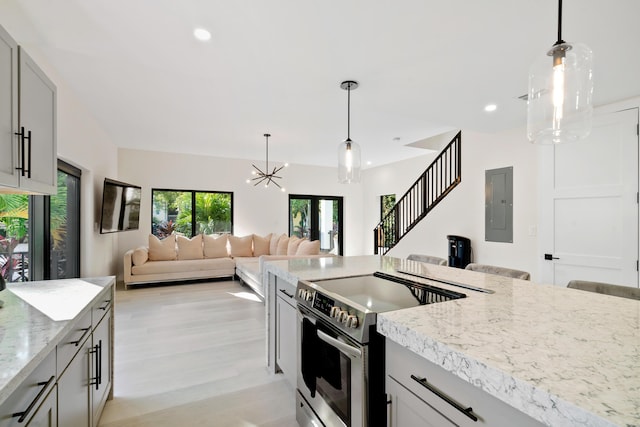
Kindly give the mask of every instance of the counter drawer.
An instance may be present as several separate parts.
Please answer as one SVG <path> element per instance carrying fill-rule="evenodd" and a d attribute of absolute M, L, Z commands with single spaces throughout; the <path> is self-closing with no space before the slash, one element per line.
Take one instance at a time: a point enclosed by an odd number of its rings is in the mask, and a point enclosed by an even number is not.
<path fill-rule="evenodd" d="M 110 287 L 107 292 L 102 293 L 92 308 L 92 328 L 94 329 L 99 323 L 108 311 L 112 308 L 113 302 L 113 296 L 112 287 Z"/>
<path fill-rule="evenodd" d="M 401 385 L 436 411 L 457 425 L 465 427 L 472 426 L 511 427 L 515 425 L 522 427 L 542 427 L 542 424 L 477 387 L 405 348 L 387 339 L 386 344 L 386 389 L 394 388 L 393 381 Z"/>
<path fill-rule="evenodd" d="M 92 323 L 92 311 L 87 311 L 68 334 L 57 344 L 57 375 L 60 377 L 73 358 L 82 347 L 83 342 L 91 335 Z"/>
<path fill-rule="evenodd" d="M 283 299 L 287 303 L 295 308 L 296 306 L 295 294 L 297 286 L 279 278 L 277 278 L 276 289 L 276 295 Z"/>
<path fill-rule="evenodd" d="M 0 427 L 14 427 L 27 425 L 32 416 L 36 413 L 52 389 L 54 389 L 56 380 L 56 352 L 54 349 L 7 399 L 0 407 Z"/>

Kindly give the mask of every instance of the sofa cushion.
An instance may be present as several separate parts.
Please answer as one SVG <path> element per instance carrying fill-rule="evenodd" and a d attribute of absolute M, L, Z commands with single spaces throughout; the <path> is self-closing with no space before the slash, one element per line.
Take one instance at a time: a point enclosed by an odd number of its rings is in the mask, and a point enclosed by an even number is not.
<path fill-rule="evenodd" d="M 284 234 L 279 238 L 275 255 L 287 255 L 287 251 L 290 238 Z"/>
<path fill-rule="evenodd" d="M 133 265 L 141 265 L 145 263 L 149 258 L 149 255 L 148 248 L 142 246 L 135 249 L 132 254 L 132 261 Z"/>
<path fill-rule="evenodd" d="M 269 254 L 274 255 L 277 253 L 277 248 L 279 240 L 282 236 L 287 237 L 287 235 L 285 234 L 277 235 L 276 233 L 272 233 L 270 241 L 269 252 Z"/>
<path fill-rule="evenodd" d="M 220 236 L 216 235 L 203 235 L 204 257 L 207 258 L 217 258 L 228 257 L 229 255 L 227 247 L 228 237 L 227 233 Z"/>
<path fill-rule="evenodd" d="M 151 233 L 149 236 L 149 260 L 156 261 L 165 261 L 174 260 L 177 258 L 175 245 L 176 243 L 176 235 L 172 234 L 161 240 Z"/>
<path fill-rule="evenodd" d="M 229 242 L 229 246 L 230 250 L 229 252 L 232 257 L 252 257 L 252 246 L 253 236 L 251 235 L 240 237 L 230 235 L 228 236 Z"/>
<path fill-rule="evenodd" d="M 159 274 L 189 272 L 212 270 L 229 269 L 233 271 L 235 264 L 234 259 L 228 258 L 203 259 L 195 260 L 184 260 L 179 262 L 171 261 L 160 261 L 148 262 L 142 265 L 132 267 L 132 275 L 138 275 Z"/>
<path fill-rule="evenodd" d="M 202 259 L 203 257 L 202 235 L 198 234 L 190 239 L 186 237 L 177 235 L 178 260 L 183 260 Z"/>
<path fill-rule="evenodd" d="M 310 240 L 303 240 L 299 245 L 297 250 L 296 255 L 318 255 L 320 252 L 320 241 L 318 240 L 308 241 Z"/>
<path fill-rule="evenodd" d="M 253 256 L 257 257 L 262 255 L 266 255 L 270 254 L 270 247 L 271 233 L 263 237 L 253 234 Z"/>
<path fill-rule="evenodd" d="M 286 254 L 289 255 L 295 255 L 297 251 L 299 246 L 305 239 L 302 239 L 296 236 L 291 236 L 289 240 Z"/>

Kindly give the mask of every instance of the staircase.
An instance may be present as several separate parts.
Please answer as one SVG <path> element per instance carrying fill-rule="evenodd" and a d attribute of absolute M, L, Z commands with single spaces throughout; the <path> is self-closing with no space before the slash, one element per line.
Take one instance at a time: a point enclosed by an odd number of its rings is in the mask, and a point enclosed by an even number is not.
<path fill-rule="evenodd" d="M 431 164 L 374 229 L 374 254 L 380 254 L 384 255 L 388 252 L 454 188 L 461 182 L 461 132 L 458 133 Z"/>

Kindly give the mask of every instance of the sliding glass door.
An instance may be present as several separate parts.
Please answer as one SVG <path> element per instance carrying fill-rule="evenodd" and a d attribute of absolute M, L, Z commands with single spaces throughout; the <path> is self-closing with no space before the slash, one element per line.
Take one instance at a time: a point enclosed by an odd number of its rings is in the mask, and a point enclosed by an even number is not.
<path fill-rule="evenodd" d="M 80 170 L 62 161 L 58 161 L 57 194 L 50 196 L 32 196 L 16 194 L 0 194 L 0 272 L 6 281 L 14 282 L 80 277 Z"/>
<path fill-rule="evenodd" d="M 342 224 L 343 212 L 343 198 L 330 196 L 289 195 L 289 235 L 312 240 L 319 240 L 321 252 L 339 255 L 343 254 Z"/>

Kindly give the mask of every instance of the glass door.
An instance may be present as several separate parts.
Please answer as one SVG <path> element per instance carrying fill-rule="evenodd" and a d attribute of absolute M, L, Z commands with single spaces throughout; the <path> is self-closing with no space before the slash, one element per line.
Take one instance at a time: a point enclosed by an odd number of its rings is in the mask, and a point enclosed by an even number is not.
<path fill-rule="evenodd" d="M 342 197 L 324 196 L 289 195 L 289 235 L 320 241 L 320 251 L 324 253 L 331 253 L 337 255 L 343 255 L 342 224 L 343 210 L 342 205 L 343 201 Z"/>
<path fill-rule="evenodd" d="M 80 274 L 80 170 L 60 161 L 57 173 L 57 194 L 49 197 L 48 217 L 49 239 L 49 271 L 44 275 L 47 279 L 78 278 Z"/>
<path fill-rule="evenodd" d="M 29 220 L 30 204 L 28 195 L 14 194 L 0 194 L 0 273 L 6 282 L 20 282 L 29 280 Z"/>

